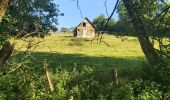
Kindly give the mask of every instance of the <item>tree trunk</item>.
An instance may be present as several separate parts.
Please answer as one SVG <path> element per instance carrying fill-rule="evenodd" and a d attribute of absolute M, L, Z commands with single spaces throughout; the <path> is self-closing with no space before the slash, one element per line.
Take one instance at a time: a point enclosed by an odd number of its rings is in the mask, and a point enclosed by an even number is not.
<path fill-rule="evenodd" d="M 3 47 L 0 49 L 0 65 L 3 65 L 6 61 L 11 55 L 14 49 L 14 44 L 9 44 L 11 43 L 8 42 L 4 43 Z M 7 10 L 9 6 L 8 3 L 9 5 L 10 0 L 1 0 L 0 5 L 0 21 L 1 21 Z"/>
<path fill-rule="evenodd" d="M 12 54 L 14 49 L 14 44 L 10 44 L 10 42 L 8 42 L 4 43 L 4 44 L 0 51 L 0 65 L 3 65 L 9 58 Z"/>
<path fill-rule="evenodd" d="M 131 21 L 135 29 L 139 41 L 144 54 L 145 54 L 146 57 L 148 61 L 151 65 L 155 65 L 159 63 L 160 63 L 161 60 L 160 59 L 153 46 L 149 40 L 149 37 L 147 32 L 146 29 L 145 29 L 141 19 L 138 13 L 137 12 L 137 4 L 140 4 L 135 2 L 138 2 L 134 0 L 123 0 L 123 2 L 125 6 L 130 18 L 131 18 Z"/>
<path fill-rule="evenodd" d="M 1 0 L 0 5 L 0 21 L 1 21 L 8 8 L 9 4 L 8 6 L 10 0 Z"/>

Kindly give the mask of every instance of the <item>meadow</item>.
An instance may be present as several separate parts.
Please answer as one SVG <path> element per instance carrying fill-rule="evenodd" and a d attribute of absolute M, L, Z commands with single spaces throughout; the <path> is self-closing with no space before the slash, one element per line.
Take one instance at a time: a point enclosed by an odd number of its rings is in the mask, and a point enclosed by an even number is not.
<path fill-rule="evenodd" d="M 137 38 L 128 36 L 117 36 L 105 34 L 100 44 L 97 40 L 90 41 L 92 40 L 89 38 L 73 37 L 71 33 L 65 33 L 63 34 L 52 34 L 43 38 L 32 37 L 28 38 L 16 39 L 10 40 L 15 43 L 15 50 L 12 56 L 8 62 L 9 70 L 12 69 L 9 74 L 1 78 L 0 81 L 4 81 L 0 86 L 1 91 L 6 94 L 0 94 L 0 98 L 23 99 L 28 98 L 32 100 L 45 100 L 43 99 L 58 100 L 114 100 L 125 99 L 133 100 L 138 92 L 134 92 L 138 89 L 142 88 L 143 81 L 139 80 L 135 81 L 135 84 L 131 85 L 138 77 L 141 78 L 141 71 L 146 62 L 144 55 L 141 49 Z M 49 84 L 48 84 L 45 72 L 45 68 L 48 68 L 53 86 L 54 89 L 51 93 L 49 90 Z M 112 71 L 115 67 L 118 73 L 118 86 L 113 82 Z M 140 94 L 139 98 L 143 96 L 144 94 Z M 10 94 L 7 92 L 10 91 Z"/>
<path fill-rule="evenodd" d="M 105 34 L 103 39 L 101 43 L 99 43 L 95 40 L 91 41 L 91 39 L 87 38 L 74 37 L 73 38 L 71 33 L 66 33 L 64 34 L 53 34 L 44 38 L 45 39 L 35 38 L 31 39 L 33 38 L 27 39 L 32 42 L 33 47 L 35 43 L 36 46 L 32 49 L 32 56 L 40 62 L 42 62 L 45 58 L 48 61 L 50 66 L 53 67 L 61 66 L 64 67 L 74 66 L 75 64 L 78 66 L 93 66 L 103 68 L 105 69 L 110 68 L 116 67 L 117 68 L 130 68 L 128 69 L 141 67 L 140 62 L 140 60 L 144 58 L 144 55 L 141 50 L 140 45 L 136 37 L 129 37 L 127 36 L 123 37 L 123 41 L 122 38 L 114 36 L 112 35 Z M 25 51 L 27 47 L 29 42 L 25 42 L 21 40 L 17 40 L 17 44 L 16 51 L 20 52 Z"/>
<path fill-rule="evenodd" d="M 87 38 L 73 37 L 71 33 L 66 33 L 64 34 L 53 34 L 44 38 L 44 39 L 37 38 L 33 38 L 27 39 L 27 42 L 21 40 L 17 40 L 16 43 L 17 44 L 16 51 L 19 52 L 24 52 L 28 46 L 31 41 L 32 45 L 37 45 L 30 51 L 32 51 L 31 56 L 32 60 L 31 61 L 32 66 L 38 66 L 38 68 L 42 66 L 44 60 L 47 60 L 49 67 L 53 70 L 58 67 L 64 68 L 68 68 L 76 66 L 76 67 L 80 68 L 84 66 L 87 66 L 96 68 L 96 69 L 104 71 L 109 74 L 111 71 L 111 69 L 115 68 L 119 71 L 123 70 L 127 72 L 130 71 L 129 74 L 133 70 L 141 68 L 141 64 L 144 59 L 144 55 L 142 51 L 141 50 L 140 45 L 137 38 L 135 37 L 126 36 L 122 37 L 118 37 L 113 35 L 105 34 L 103 38 L 101 43 L 99 43 L 95 40 L 91 41 L 91 39 Z"/>

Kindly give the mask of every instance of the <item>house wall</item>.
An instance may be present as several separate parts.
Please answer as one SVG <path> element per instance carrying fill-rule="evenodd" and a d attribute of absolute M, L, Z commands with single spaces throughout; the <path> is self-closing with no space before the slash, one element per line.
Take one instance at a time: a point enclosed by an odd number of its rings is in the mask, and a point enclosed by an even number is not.
<path fill-rule="evenodd" d="M 94 37 L 95 35 L 95 29 L 85 18 L 79 25 L 77 28 L 77 36 L 84 37 Z M 83 23 L 86 23 L 86 26 L 83 26 Z"/>

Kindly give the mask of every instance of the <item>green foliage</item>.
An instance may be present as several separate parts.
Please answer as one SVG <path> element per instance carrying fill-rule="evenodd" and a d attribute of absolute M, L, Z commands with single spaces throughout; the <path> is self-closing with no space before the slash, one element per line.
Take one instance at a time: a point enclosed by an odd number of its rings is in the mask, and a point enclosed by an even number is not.
<path fill-rule="evenodd" d="M 54 32 L 58 31 L 58 29 L 56 25 L 52 25 L 51 28 L 52 31 Z"/>
<path fill-rule="evenodd" d="M 170 93 L 169 89 L 170 87 L 166 87 L 155 82 L 140 80 L 142 79 L 135 80 L 131 82 L 123 80 L 118 81 L 120 82 L 118 86 L 117 86 L 110 81 L 104 81 L 103 76 L 102 78 L 103 72 L 91 67 L 83 66 L 81 68 L 77 68 L 77 67 L 76 63 L 75 66 L 71 68 L 63 69 L 65 68 L 57 67 L 56 73 L 50 74 L 52 81 L 55 90 L 53 92 L 49 92 L 48 84 L 45 78 L 45 77 L 32 75 L 31 73 L 28 73 L 28 69 L 26 70 L 19 70 L 15 73 L 9 74 L 0 78 L 1 83 L 0 84 L 0 98 L 3 99 L 10 99 L 14 100 L 23 99 L 34 99 L 38 100 L 47 99 L 59 100 L 72 99 L 80 100 L 84 99 L 97 100 L 95 99 L 104 100 L 119 100 L 126 99 L 131 100 L 135 99 L 140 100 L 158 100 L 163 99 L 165 100 L 170 98 L 169 92 Z M 107 78 L 109 77 L 104 77 Z"/>
<path fill-rule="evenodd" d="M 169 60 L 167 59 L 165 59 L 169 61 L 165 63 L 167 64 L 165 64 L 160 63 L 160 65 L 155 66 L 151 66 L 147 64 L 144 64 L 143 67 L 143 74 L 142 72 L 143 79 L 145 79 L 157 82 L 157 83 L 167 86 L 169 86 L 170 82 L 170 77 L 169 79 L 170 75 L 170 67 Z"/>
<path fill-rule="evenodd" d="M 46 34 L 53 28 L 52 24 L 54 23 L 57 24 L 57 18 L 59 15 L 58 5 L 54 4 L 52 0 L 17 0 L 13 0 L 10 2 L 10 6 L 6 14 L 3 19 L 1 24 L 0 31 L 2 33 L 15 35 L 20 36 L 25 36 L 26 34 L 35 35 L 42 35 Z"/>
<path fill-rule="evenodd" d="M 62 27 L 60 31 L 65 33 L 66 32 L 67 32 L 71 31 L 67 28 Z"/>
<path fill-rule="evenodd" d="M 52 94 L 52 98 L 55 99 L 63 100 L 66 99 L 70 99 L 72 98 L 77 100 L 88 99 L 104 99 L 104 100 L 112 97 L 112 93 L 114 92 L 114 84 L 112 84 L 110 80 L 110 82 L 103 83 L 105 82 L 99 81 L 101 80 L 97 73 L 101 73 L 97 71 L 96 70 L 96 69 L 85 66 L 82 66 L 82 68 L 76 68 L 77 65 L 75 63 L 75 68 L 71 68 L 70 70 L 66 69 L 64 69 L 58 68 L 55 74 L 53 74 L 53 81 L 55 89 L 55 90 Z"/>
<path fill-rule="evenodd" d="M 5 42 L 9 41 L 7 40 L 11 38 L 10 37 L 9 35 L 0 33 L 0 46 L 2 46 Z"/>
<path fill-rule="evenodd" d="M 136 5 L 138 11 L 137 11 L 141 19 L 142 20 L 145 27 L 149 35 L 164 36 L 162 35 L 167 36 L 169 31 L 168 32 L 169 22 L 169 10 L 166 14 L 165 13 L 167 8 L 168 8 L 169 1 L 167 0 L 162 1 L 158 0 L 140 0 L 140 2 L 138 1 L 134 1 L 134 3 L 137 2 Z M 119 16 L 119 20 L 117 21 L 115 26 L 116 26 L 115 32 L 127 35 L 135 35 L 135 31 L 132 25 L 131 21 L 129 17 L 126 9 L 123 3 L 124 2 L 120 2 L 120 3 L 118 7 L 117 12 Z M 163 15 L 165 14 L 165 16 Z"/>
<path fill-rule="evenodd" d="M 121 20 L 117 21 L 114 27 L 114 31 L 112 31 L 116 34 L 114 35 L 118 35 L 119 37 L 119 35 L 124 36 L 135 36 L 134 31 L 135 33 L 135 31 L 132 24 L 131 23 L 131 22 L 126 19 L 127 20 Z"/>
<path fill-rule="evenodd" d="M 30 73 L 28 73 L 30 69 L 26 69 L 22 68 L 17 70 L 17 71 L 7 75 L 0 78 L 1 83 L 0 84 L 0 98 L 3 99 L 10 99 L 14 100 L 23 99 L 40 100 L 44 99 L 63 100 L 71 98 L 73 98 L 77 100 L 88 99 L 104 99 L 111 98 L 112 96 L 114 84 L 110 82 L 105 83 L 100 81 L 101 80 L 97 73 L 94 68 L 86 67 L 88 66 L 84 66 L 80 69 L 72 68 L 70 70 L 66 69 L 62 69 L 59 67 L 57 68 L 56 73 L 52 74 L 51 73 L 51 78 L 54 85 L 54 92 L 49 92 L 47 80 L 44 77 L 40 76 L 33 75 Z"/>
<path fill-rule="evenodd" d="M 131 36 L 135 35 L 135 31 L 132 24 L 127 12 L 127 11 L 123 3 L 124 2 L 120 2 L 120 3 L 117 9 L 117 12 L 119 16 L 118 22 L 117 20 L 115 27 L 115 31 L 113 32 L 117 32 L 117 35 L 133 35 Z"/>
<path fill-rule="evenodd" d="M 92 23 L 93 23 L 97 30 L 99 30 L 102 24 L 105 20 L 105 16 L 103 15 L 101 15 L 96 18 L 94 18 Z M 102 30 L 103 30 L 103 29 L 102 28 Z"/>
<path fill-rule="evenodd" d="M 25 59 L 30 63 L 23 64 L 23 60 L 18 64 L 9 64 L 10 62 L 1 69 L 9 70 L 7 74 L 0 77 L 0 99 L 10 99 L 15 100 L 36 99 L 60 99 L 58 100 L 74 99 L 78 100 L 93 99 L 109 100 L 116 99 L 134 99 L 141 100 L 152 99 L 150 100 L 169 99 L 170 95 L 169 81 L 170 73 L 169 61 L 165 56 L 166 65 L 162 64 L 155 66 L 144 66 L 148 68 L 143 70 L 142 74 L 149 81 L 145 81 L 140 79 L 130 82 L 122 79 L 126 77 L 130 74 L 131 76 L 131 71 L 123 72 L 125 71 L 121 70 L 120 75 L 122 80 L 119 85 L 120 86 L 115 86 L 111 81 L 111 76 L 108 70 L 112 70 L 108 66 L 120 66 L 131 67 L 141 65 L 135 62 L 134 64 L 135 59 L 129 62 L 129 59 L 123 60 L 119 58 L 114 58 L 110 54 L 104 55 L 106 50 L 110 49 L 112 54 L 114 48 L 116 55 L 120 51 L 126 52 L 133 51 L 131 52 L 133 55 L 135 50 L 127 47 L 127 44 L 123 43 L 125 46 L 123 50 L 119 47 L 116 52 L 115 48 L 117 44 L 111 44 L 111 50 L 109 45 L 107 48 L 106 46 L 99 50 L 99 54 L 96 53 L 97 49 L 96 45 L 93 45 L 95 50 L 88 56 L 87 51 L 92 50 L 86 48 L 88 47 L 92 48 L 92 46 L 86 45 L 84 40 L 75 39 L 71 39 L 71 44 L 64 42 L 69 52 L 74 53 L 75 48 L 77 48 L 83 55 L 54 54 L 52 56 L 46 53 L 39 53 L 34 53 L 34 56 L 38 54 L 38 61 L 41 62 L 43 57 L 48 58 L 53 58 L 51 62 L 54 66 L 53 66 L 50 76 L 54 85 L 54 92 L 50 92 L 48 87 L 48 83 L 44 76 L 44 70 L 41 65 L 42 63 L 35 63 L 37 59 L 33 61 L 29 61 L 29 57 Z M 7 33 L 18 34 L 22 36 L 28 33 L 35 33 L 35 34 L 48 32 L 51 28 L 51 24 L 54 17 L 57 17 L 59 12 L 55 7 L 51 0 L 36 0 L 30 1 L 26 0 L 22 1 L 16 0 L 18 1 L 13 1 L 7 14 L 4 18 L 2 23 L 1 32 Z M 150 7 L 148 13 L 146 9 L 140 9 L 140 8 L 147 8 L 150 4 L 155 3 L 154 0 L 150 0 L 151 2 L 143 0 L 140 0 L 143 5 L 139 5 L 139 10 L 142 18 L 146 24 L 146 28 L 149 24 L 145 22 L 150 22 L 155 15 L 155 9 L 158 9 L 154 5 Z M 131 28 L 130 24 L 120 24 L 125 22 L 127 16 L 123 16 L 127 12 L 121 12 L 122 16 L 119 18 L 123 20 L 117 22 L 119 25 L 117 29 L 122 29 L 126 26 L 130 26 L 128 28 L 122 31 L 127 31 Z M 106 19 L 102 15 L 94 20 L 95 25 L 99 30 L 102 20 Z M 170 27 L 164 28 L 168 23 L 168 18 L 166 15 L 166 18 L 160 26 L 160 28 L 166 31 Z M 115 20 L 111 20 L 107 29 L 107 31 L 113 31 L 114 21 Z M 57 63 L 66 63 L 67 68 L 58 67 L 56 71 L 55 67 Z M 56 46 L 61 46 L 61 48 L 58 47 L 57 50 L 60 49 L 62 53 L 64 52 L 63 46 L 63 42 Z M 67 67 L 72 65 L 76 60 L 81 61 L 77 63 L 85 66 L 79 66 L 75 63 L 74 67 Z M 2 42 L 7 40 L 7 36 L 3 37 L 1 34 L 0 38 Z M 56 45 L 60 39 L 58 39 L 57 43 L 51 44 L 54 49 L 55 47 L 52 45 Z M 169 51 L 164 53 L 165 54 L 169 55 Z M 45 50 L 45 47 L 43 43 L 43 50 Z M 132 61 L 134 65 L 129 65 Z M 128 47 L 132 44 L 128 43 Z M 34 70 L 36 66 L 38 70 Z M 85 47 L 81 50 L 80 49 L 81 47 Z M 135 43 L 133 41 L 133 48 Z M 119 46 L 120 44 L 121 43 L 117 42 Z M 156 2 L 156 5 L 160 4 Z M 91 64 L 96 65 L 92 67 L 92 65 Z M 50 43 L 52 40 L 50 38 Z M 128 39 L 122 41 L 127 41 Z M 82 53 L 83 50 L 86 51 Z M 36 57 L 31 56 L 32 58 Z M 114 38 L 108 39 L 110 40 Z M 128 57 L 124 55 L 124 53 L 123 56 Z M 21 59 L 22 57 L 17 59 Z M 89 64 L 90 66 L 86 66 Z"/>
<path fill-rule="evenodd" d="M 20 69 L 17 70 L 19 71 L 3 76 L 1 76 L 0 81 L 1 81 L 0 84 L 0 98 L 3 99 L 17 100 L 20 99 L 32 98 L 34 94 L 33 93 L 31 85 L 31 83 L 33 79 L 28 73 L 27 71 L 26 73 L 26 69 L 22 68 Z"/>
<path fill-rule="evenodd" d="M 169 87 L 166 87 L 162 85 L 158 84 L 155 82 L 149 81 L 145 81 L 141 79 L 136 79 L 138 80 L 135 80 L 129 83 L 121 85 L 121 86 L 115 96 L 117 100 L 118 99 L 123 99 L 134 100 L 132 99 L 139 100 L 159 100 L 161 99 L 166 100 L 170 98 L 169 92 L 170 94 Z M 164 90 L 169 90 L 167 91 Z"/>
<path fill-rule="evenodd" d="M 102 14 L 100 15 L 96 18 L 94 18 L 92 23 L 93 23 L 97 30 L 100 31 L 98 30 L 103 31 L 104 29 L 104 27 L 106 23 L 106 17 Z M 112 32 L 113 32 L 115 23 L 114 19 L 111 18 L 105 31 Z M 103 24 L 103 27 L 100 26 Z"/>
<path fill-rule="evenodd" d="M 109 21 L 108 25 L 106 29 L 106 31 L 110 32 L 114 32 L 115 28 L 114 30 L 115 24 L 116 23 L 114 19 L 111 18 Z"/>
<path fill-rule="evenodd" d="M 104 43 L 99 44 L 95 43 L 91 44 L 91 42 L 86 39 L 72 37 L 71 34 L 58 34 L 46 37 L 44 42 L 40 43 L 38 47 L 34 49 L 34 52 L 26 56 L 22 51 L 26 51 L 23 46 L 28 44 L 19 39 L 17 42 L 18 44 L 16 48 L 17 55 L 13 56 L 4 67 L 6 70 L 7 74 L 1 77 L 0 78 L 0 99 L 9 99 L 16 100 L 21 99 L 42 100 L 44 99 L 61 100 L 73 99 L 78 100 L 90 99 L 95 100 L 97 99 L 102 100 L 116 100 L 127 99 L 131 100 L 136 99 L 159 99 L 160 97 L 169 98 L 169 88 L 163 87 L 163 86 L 151 81 L 138 80 L 130 81 L 140 76 L 139 72 L 140 72 L 141 65 L 139 60 L 139 56 L 144 57 L 138 46 L 138 41 L 133 37 L 123 37 L 125 42 L 122 42 L 120 38 L 113 37 L 112 35 L 104 35 L 103 41 L 109 43 L 110 47 L 107 47 Z M 45 77 L 45 73 L 43 66 L 48 66 L 52 83 L 54 87 L 54 91 L 50 92 L 48 83 Z M 119 86 L 112 83 L 111 71 L 114 66 L 118 71 Z M 27 38 L 26 40 L 36 44 L 39 41 L 43 40 L 38 38 L 34 37 L 32 38 Z M 51 53 L 50 49 L 56 52 Z M 133 57 L 134 53 L 139 54 Z M 44 59 L 48 59 L 43 64 Z M 101 56 L 101 52 L 105 51 Z M 132 46 L 135 48 L 128 48 Z M 47 45 L 50 48 L 46 48 Z M 23 50 L 19 49 L 22 47 Z M 69 54 L 64 54 L 67 52 Z M 19 67 L 18 65 L 23 65 Z"/>

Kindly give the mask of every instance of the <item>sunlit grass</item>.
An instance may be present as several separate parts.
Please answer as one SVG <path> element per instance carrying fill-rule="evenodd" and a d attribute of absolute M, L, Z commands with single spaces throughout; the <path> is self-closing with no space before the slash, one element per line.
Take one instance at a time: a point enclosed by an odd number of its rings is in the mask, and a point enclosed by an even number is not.
<path fill-rule="evenodd" d="M 128 36 L 122 37 L 117 37 L 113 35 L 111 35 L 105 34 L 103 38 L 101 43 L 99 43 L 95 40 L 91 41 L 91 39 L 83 38 L 73 37 L 71 33 L 68 33 L 64 34 L 53 34 L 44 38 L 45 39 L 35 38 L 28 38 L 26 42 L 22 40 L 16 40 L 16 50 L 17 52 L 21 52 L 25 51 L 28 46 L 29 43 L 35 43 L 36 47 L 31 49 L 33 50 L 32 57 L 35 58 L 31 60 L 32 65 L 30 66 L 37 66 L 38 68 L 43 66 L 43 62 L 45 58 L 48 61 L 50 68 L 55 68 L 58 66 L 65 67 L 63 68 L 68 68 L 76 65 L 76 67 L 80 67 L 87 66 L 94 67 L 101 70 L 104 70 L 106 73 L 111 71 L 112 68 L 116 68 L 119 70 L 129 70 L 141 68 L 142 65 L 140 60 L 144 58 L 144 56 L 137 38 Z"/>
<path fill-rule="evenodd" d="M 45 59 L 46 59 L 49 67 L 52 72 L 56 72 L 56 68 L 62 67 L 60 68 L 71 68 L 75 67 L 78 68 L 91 67 L 96 69 L 96 71 L 100 76 L 97 77 L 103 77 L 107 78 L 108 81 L 111 81 L 111 72 L 113 68 L 117 68 L 120 77 L 124 79 L 126 77 L 132 77 L 136 76 L 135 73 L 138 73 L 134 70 L 139 70 L 142 66 L 141 60 L 144 61 L 143 59 L 145 58 L 137 38 L 135 37 L 126 36 L 122 37 L 117 37 L 113 35 L 105 34 L 103 38 L 101 43 L 99 43 L 95 40 L 91 41 L 91 39 L 87 38 L 73 37 L 71 33 L 66 33 L 64 34 L 53 34 L 44 38 L 27 38 L 26 41 L 21 40 L 15 40 L 16 48 L 15 46 L 15 51 L 19 53 L 19 55 L 17 55 L 17 58 L 22 58 L 24 54 L 23 52 L 25 52 L 29 46 L 32 47 L 31 50 L 32 51 L 29 64 L 34 70 L 35 73 L 43 73 L 43 64 Z"/>
<path fill-rule="evenodd" d="M 123 37 L 127 39 L 125 40 L 123 42 L 121 38 L 118 38 L 112 35 L 105 34 L 103 39 L 101 40 L 105 42 L 97 43 L 97 41 L 96 40 L 90 41 L 92 39 L 86 39 L 74 37 L 71 36 L 73 35 L 70 33 L 65 34 L 53 34 L 50 36 L 44 38 L 46 39 L 40 39 L 36 38 L 33 40 L 38 41 L 43 41 L 35 48 L 34 52 L 56 52 L 64 54 L 81 54 L 89 56 L 101 57 L 105 56 L 106 57 L 128 57 L 142 57 L 144 56 L 142 52 L 138 41 L 137 38 L 133 37 Z M 25 45 L 27 44 L 20 40 L 21 41 L 18 41 L 17 51 L 23 51 L 27 48 L 22 48 L 23 45 Z M 20 48 L 22 49 L 19 49 Z"/>
<path fill-rule="evenodd" d="M 100 77 L 105 74 L 106 77 L 111 77 L 111 69 L 116 68 L 117 68 L 118 72 L 119 72 L 119 76 L 123 77 L 130 76 L 135 77 L 137 72 L 136 70 L 141 70 L 139 69 L 143 67 L 143 62 L 146 62 L 145 58 L 140 46 L 138 39 L 135 37 L 127 36 L 123 36 L 123 37 L 106 34 L 104 35 L 101 43 L 100 43 L 96 40 L 91 41 L 91 39 L 87 38 L 73 37 L 71 33 L 67 33 L 63 34 L 53 34 L 42 39 L 43 38 L 27 38 L 26 41 L 20 40 L 15 40 L 16 47 L 15 49 L 20 55 L 16 58 L 22 58 L 23 53 L 29 46 L 34 48 L 31 48 L 32 53 L 31 54 L 31 61 L 29 64 L 31 67 L 36 68 L 37 72 L 44 72 L 39 70 L 44 68 L 43 67 L 43 63 L 45 59 L 46 59 L 50 69 L 54 71 L 55 73 L 56 68 L 60 67 L 65 68 L 71 68 L 75 67 L 79 68 L 88 67 L 92 67 L 98 70 L 101 75 Z M 158 47 L 158 43 L 155 42 L 155 47 L 159 48 Z M 27 45 L 30 44 L 32 45 Z"/>

